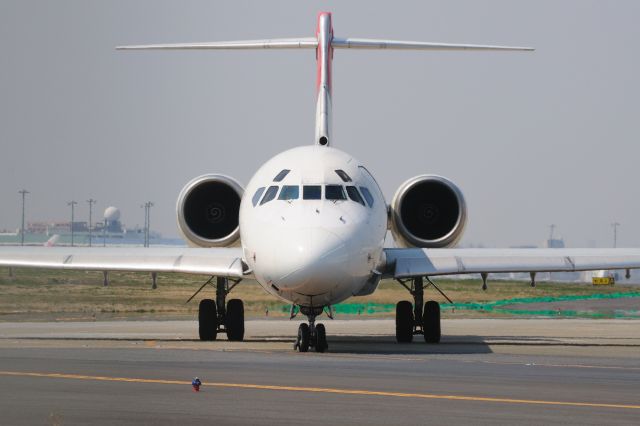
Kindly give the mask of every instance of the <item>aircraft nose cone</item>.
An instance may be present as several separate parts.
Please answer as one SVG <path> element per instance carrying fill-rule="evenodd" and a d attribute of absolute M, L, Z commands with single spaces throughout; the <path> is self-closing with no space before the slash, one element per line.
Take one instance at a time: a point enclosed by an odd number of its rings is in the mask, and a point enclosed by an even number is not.
<path fill-rule="evenodd" d="M 347 263 L 347 253 L 345 240 L 332 232 L 322 229 L 310 229 L 302 232 L 299 238 L 291 239 L 295 242 L 284 249 L 282 255 L 287 256 L 282 263 L 283 267 L 276 280 L 280 288 L 297 292 L 301 294 L 313 295 L 327 292 L 337 283 L 333 277 L 339 277 L 341 267 Z"/>

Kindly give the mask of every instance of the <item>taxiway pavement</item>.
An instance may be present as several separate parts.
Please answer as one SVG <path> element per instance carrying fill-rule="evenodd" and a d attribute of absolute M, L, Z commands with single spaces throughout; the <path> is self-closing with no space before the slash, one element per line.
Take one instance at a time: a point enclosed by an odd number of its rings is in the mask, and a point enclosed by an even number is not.
<path fill-rule="evenodd" d="M 9 425 L 36 424 L 348 424 L 638 424 L 640 419 L 640 320 L 443 320 L 444 343 L 427 346 L 418 335 L 413 344 L 399 345 L 393 342 L 393 320 L 326 321 L 331 352 L 299 354 L 291 349 L 297 321 L 247 321 L 247 342 L 197 342 L 195 322 L 0 323 L 0 423 Z M 198 375 L 204 384 L 200 393 L 191 392 L 190 380 Z"/>

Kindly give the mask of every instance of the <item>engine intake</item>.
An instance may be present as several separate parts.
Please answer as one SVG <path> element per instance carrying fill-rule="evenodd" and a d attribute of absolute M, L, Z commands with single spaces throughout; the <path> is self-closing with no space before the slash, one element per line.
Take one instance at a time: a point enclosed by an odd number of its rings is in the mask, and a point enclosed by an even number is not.
<path fill-rule="evenodd" d="M 181 191 L 177 201 L 177 216 L 178 226 L 181 232 L 191 245 L 201 247 L 213 247 L 228 246 L 234 243 L 239 237 L 239 212 L 241 200 L 244 190 L 240 184 L 232 178 L 222 175 L 209 174 L 197 177 L 188 183 Z"/>
<path fill-rule="evenodd" d="M 390 223 L 392 232 L 396 241 L 402 246 L 408 247 L 437 248 L 450 247 L 456 244 L 462 236 L 466 225 L 467 211 L 465 200 L 459 188 L 452 182 L 444 177 L 433 175 L 422 175 L 410 179 L 401 185 L 394 196 L 390 209 Z"/>

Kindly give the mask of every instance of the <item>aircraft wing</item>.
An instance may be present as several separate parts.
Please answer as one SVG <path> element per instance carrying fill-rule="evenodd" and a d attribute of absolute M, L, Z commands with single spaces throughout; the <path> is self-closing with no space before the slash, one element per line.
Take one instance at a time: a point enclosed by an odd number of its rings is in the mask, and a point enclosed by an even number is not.
<path fill-rule="evenodd" d="M 422 249 L 418 248 L 400 249 L 385 249 L 386 261 L 384 276 L 395 278 L 408 278 L 412 277 L 483 273 L 536 272 L 566 272 L 596 270 L 640 269 L 640 249 Z"/>
<path fill-rule="evenodd" d="M 0 247 L 0 266 L 59 269 L 107 271 L 168 272 L 198 274 L 241 278 L 251 271 L 245 271 L 241 248 L 194 248 L 134 247 L 130 248 L 118 247 Z"/>

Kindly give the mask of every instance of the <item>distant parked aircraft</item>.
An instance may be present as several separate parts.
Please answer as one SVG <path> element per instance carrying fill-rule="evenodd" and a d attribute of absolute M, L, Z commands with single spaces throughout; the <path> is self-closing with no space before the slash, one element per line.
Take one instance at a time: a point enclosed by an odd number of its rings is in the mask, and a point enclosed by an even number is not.
<path fill-rule="evenodd" d="M 60 239 L 60 235 L 58 234 L 54 234 L 53 236 L 46 241 L 43 245 L 46 247 L 52 247 L 57 244 Z"/>

